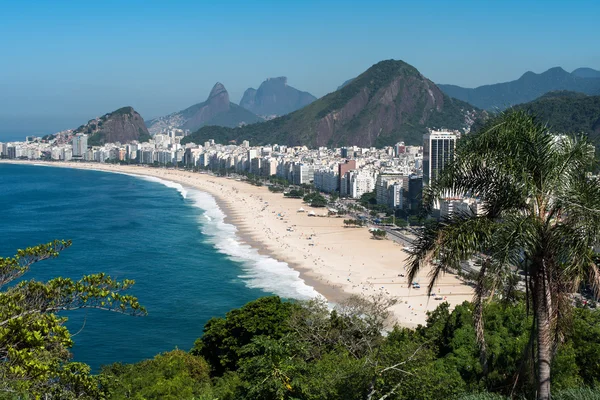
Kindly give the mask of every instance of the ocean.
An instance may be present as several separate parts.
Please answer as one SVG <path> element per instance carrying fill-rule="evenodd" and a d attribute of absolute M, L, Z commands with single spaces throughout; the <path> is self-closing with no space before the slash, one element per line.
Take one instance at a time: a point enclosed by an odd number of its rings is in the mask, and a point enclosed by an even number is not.
<path fill-rule="evenodd" d="M 24 278 L 44 281 L 59 276 L 77 279 L 86 274 L 104 272 L 118 279 L 133 279 L 137 282 L 131 291 L 148 310 L 148 317 L 135 317 L 97 310 L 81 310 L 65 313 L 68 318 L 67 326 L 74 336 L 73 360 L 90 364 L 95 372 L 102 365 L 118 362 L 133 363 L 176 348 L 189 350 L 201 335 L 204 324 L 212 317 L 223 317 L 226 312 L 261 296 L 276 294 L 285 298 L 307 299 L 318 294 L 299 278 L 299 274 L 284 263 L 262 255 L 239 240 L 235 227 L 224 222 L 224 215 L 211 195 L 161 179 L 95 171 L 27 165 L 0 164 L 0 257 L 13 256 L 18 249 L 58 239 L 71 239 L 74 243 L 57 258 L 34 264 Z"/>

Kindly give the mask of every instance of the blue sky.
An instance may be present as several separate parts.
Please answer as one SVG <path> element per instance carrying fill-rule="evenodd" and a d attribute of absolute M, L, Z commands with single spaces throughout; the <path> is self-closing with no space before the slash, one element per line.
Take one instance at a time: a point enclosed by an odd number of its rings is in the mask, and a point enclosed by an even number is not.
<path fill-rule="evenodd" d="M 76 126 L 90 118 L 126 105 L 132 105 L 147 119 L 179 110 L 205 99 L 215 82 L 221 81 L 228 90 L 232 101 L 238 103 L 246 87 L 256 87 L 267 77 L 286 75 L 290 85 L 321 97 L 381 59 L 401 59 L 413 65 L 434 82 L 456 84 L 469 87 L 515 79 L 527 71 L 542 72 L 550 67 L 561 66 L 569 71 L 582 66 L 600 69 L 600 54 L 598 50 L 600 5 L 599 1 L 351 1 L 249 1 L 138 1 L 59 1 L 0 0 L 0 132 L 14 131 L 49 132 Z"/>

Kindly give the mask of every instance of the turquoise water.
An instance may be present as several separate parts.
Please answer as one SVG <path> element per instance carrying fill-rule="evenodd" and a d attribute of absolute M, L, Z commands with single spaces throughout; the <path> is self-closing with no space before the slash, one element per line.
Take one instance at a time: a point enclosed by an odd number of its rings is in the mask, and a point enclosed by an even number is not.
<path fill-rule="evenodd" d="M 57 239 L 72 239 L 74 244 L 55 259 L 34 264 L 25 278 L 43 280 L 58 276 L 78 278 L 85 274 L 103 272 L 120 279 L 134 279 L 136 284 L 131 291 L 149 311 L 148 316 L 139 318 L 95 310 L 83 310 L 68 313 L 68 327 L 75 335 L 74 360 L 89 363 L 96 371 L 100 365 L 116 362 L 135 362 L 175 348 L 188 350 L 202 333 L 203 324 L 212 316 L 222 316 L 229 310 L 256 298 L 273 293 L 289 298 L 306 298 L 316 294 L 285 264 L 261 255 L 238 240 L 234 227 L 223 222 L 223 215 L 210 195 L 169 182 L 120 174 L 38 166 L 0 164 L 0 256 L 12 256 L 17 249 Z"/>

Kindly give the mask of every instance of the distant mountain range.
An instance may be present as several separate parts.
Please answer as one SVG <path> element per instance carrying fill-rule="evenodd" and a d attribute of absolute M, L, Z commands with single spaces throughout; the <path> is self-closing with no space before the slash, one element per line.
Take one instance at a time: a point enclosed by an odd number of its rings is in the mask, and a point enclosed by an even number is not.
<path fill-rule="evenodd" d="M 591 95 L 600 95 L 600 72 L 589 68 L 580 68 L 570 73 L 559 67 L 554 67 L 540 74 L 527 72 L 515 81 L 481 86 L 473 89 L 465 88 L 454 85 L 438 84 L 439 88 L 449 96 L 462 100 L 482 109 L 491 110 L 502 110 L 514 105 L 529 102 L 551 91 L 563 90 L 579 92 Z"/>
<path fill-rule="evenodd" d="M 206 101 L 189 107 L 184 110 L 151 120 L 147 122 L 149 132 L 153 135 L 162 131 L 170 126 L 173 127 L 194 131 L 206 125 L 214 125 L 228 127 L 236 127 L 241 125 L 253 123 L 264 120 L 242 107 L 230 102 L 229 95 L 223 84 L 217 82 L 212 89 Z"/>
<path fill-rule="evenodd" d="M 482 114 L 480 110 L 462 101 L 451 98 L 445 94 L 431 81 L 420 74 L 418 70 L 403 61 L 387 60 L 376 64 L 337 91 L 333 92 L 290 114 L 264 122 L 231 129 L 221 127 L 207 126 L 186 137 L 182 142 L 202 143 L 210 138 L 221 142 L 250 140 L 252 144 L 278 143 L 291 145 L 324 146 L 357 145 L 366 147 L 388 145 L 404 140 L 407 144 L 422 144 L 422 135 L 429 128 L 445 128 L 467 130 L 476 118 Z"/>
<path fill-rule="evenodd" d="M 135 140 L 142 142 L 148 141 L 151 137 L 141 115 L 132 108 L 128 106 L 119 109 L 95 119 L 90 120 L 87 124 L 81 126 L 74 130 L 74 133 L 83 133 L 88 135 L 88 144 L 91 146 L 117 142 L 126 143 Z"/>
<path fill-rule="evenodd" d="M 297 110 L 315 101 L 316 97 L 307 92 L 304 92 L 287 85 L 287 77 L 277 77 L 275 78 L 269 78 L 262 83 L 258 89 L 250 88 L 245 91 L 240 103 L 241 106 L 255 114 L 266 117 L 275 116 L 281 116 Z"/>

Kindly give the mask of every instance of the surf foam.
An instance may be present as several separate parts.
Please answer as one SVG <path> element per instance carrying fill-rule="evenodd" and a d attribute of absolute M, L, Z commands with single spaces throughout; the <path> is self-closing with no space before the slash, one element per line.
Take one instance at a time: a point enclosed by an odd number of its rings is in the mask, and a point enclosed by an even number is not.
<path fill-rule="evenodd" d="M 214 197 L 207 193 L 197 190 L 188 188 L 188 198 L 193 202 L 194 206 L 203 210 L 203 217 L 199 220 L 201 231 L 220 253 L 228 255 L 231 260 L 238 262 L 242 265 L 243 274 L 239 276 L 248 287 L 261 289 L 285 298 L 304 299 L 309 299 L 322 296 L 311 286 L 307 285 L 300 277 L 300 273 L 293 269 L 286 263 L 258 253 L 257 249 L 241 242 L 235 226 L 224 221 L 225 215 L 218 205 Z"/>

